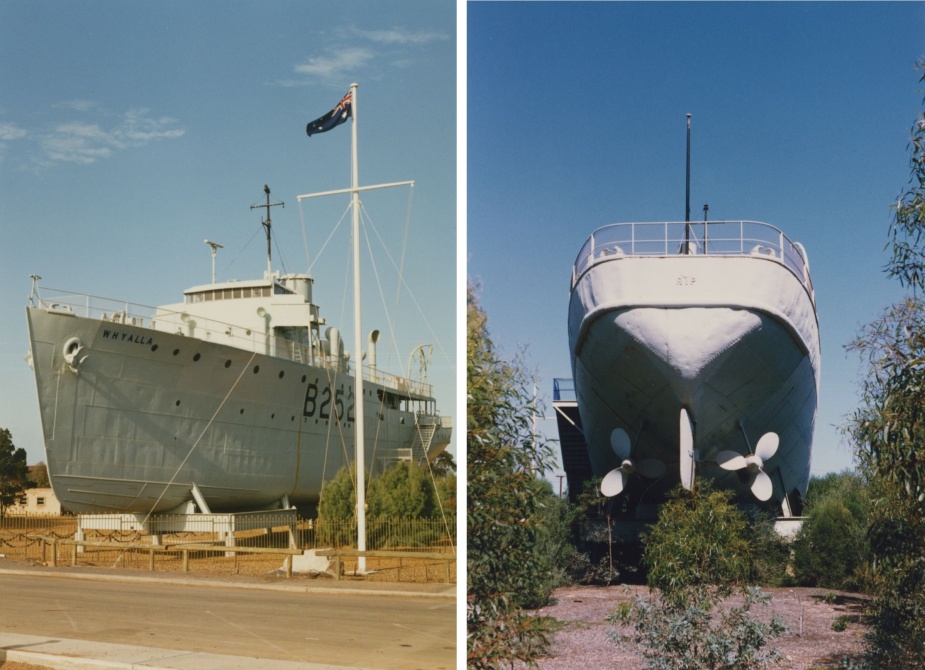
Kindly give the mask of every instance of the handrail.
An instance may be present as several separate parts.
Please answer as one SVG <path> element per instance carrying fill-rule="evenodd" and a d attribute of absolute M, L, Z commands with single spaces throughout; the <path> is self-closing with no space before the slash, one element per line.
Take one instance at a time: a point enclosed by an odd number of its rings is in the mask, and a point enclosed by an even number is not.
<path fill-rule="evenodd" d="M 156 328 L 156 321 L 172 322 L 183 318 L 184 312 L 172 311 L 146 305 L 48 287 L 35 287 L 49 296 L 38 294 L 38 304 L 33 300 L 31 305 L 61 313 L 69 313 L 110 323 L 115 328 L 125 325 L 151 329 L 160 332 L 171 332 Z M 206 336 L 195 338 L 223 344 L 247 351 L 257 351 L 278 358 L 311 364 L 321 368 L 340 371 L 340 363 L 332 357 L 319 352 L 317 344 L 314 349 L 307 345 L 271 335 L 267 335 L 239 325 L 208 318 L 195 316 L 196 332 Z M 376 383 L 403 395 L 432 397 L 432 385 L 364 365 L 363 370 L 364 380 Z M 352 363 L 345 372 L 356 366 Z"/>
<path fill-rule="evenodd" d="M 554 378 L 554 394 L 553 401 L 576 401 L 577 397 L 573 378 Z"/>
<path fill-rule="evenodd" d="M 583 274 L 597 263 L 629 257 L 664 257 L 680 255 L 701 256 L 757 256 L 778 262 L 787 267 L 804 286 L 814 301 L 814 293 L 809 271 L 809 264 L 802 245 L 793 242 L 779 229 L 766 223 L 751 221 L 711 221 L 707 222 L 688 222 L 621 223 L 607 225 L 594 231 L 581 248 L 572 269 L 571 289 L 573 289 Z M 686 246 L 686 230 L 689 230 L 690 246 Z"/>

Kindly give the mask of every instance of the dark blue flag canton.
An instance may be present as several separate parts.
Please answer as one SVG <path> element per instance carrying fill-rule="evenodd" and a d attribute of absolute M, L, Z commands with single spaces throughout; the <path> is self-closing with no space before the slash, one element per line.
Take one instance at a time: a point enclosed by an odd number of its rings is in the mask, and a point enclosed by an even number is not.
<path fill-rule="evenodd" d="M 307 124 L 306 131 L 308 136 L 319 133 L 328 131 L 345 122 L 352 114 L 352 93 L 347 93 L 338 104 L 335 108 L 323 116 Z"/>

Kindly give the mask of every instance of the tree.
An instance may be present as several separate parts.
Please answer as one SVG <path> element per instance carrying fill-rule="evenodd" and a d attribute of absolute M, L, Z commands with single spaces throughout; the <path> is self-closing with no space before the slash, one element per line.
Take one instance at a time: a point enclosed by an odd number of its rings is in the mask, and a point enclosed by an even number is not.
<path fill-rule="evenodd" d="M 777 617 L 766 623 L 751 615 L 753 606 L 766 604 L 771 599 L 758 588 L 746 586 L 754 568 L 748 517 L 731 503 L 732 492 L 714 490 L 708 482 L 700 480 L 691 493 L 679 487 L 670 493 L 667 501 L 660 507 L 658 521 L 644 536 L 645 553 L 643 561 L 648 569 L 648 581 L 653 593 L 651 597 L 638 597 L 616 609 L 607 620 L 614 628 L 612 636 L 618 642 L 630 644 L 644 656 L 647 667 L 662 670 L 753 670 L 767 667 L 779 658 L 779 650 L 767 648 L 768 641 L 782 634 L 785 628 Z M 723 604 L 735 591 L 742 595 L 742 605 Z"/>
<path fill-rule="evenodd" d="M 431 462 L 430 466 L 435 477 L 444 477 L 456 472 L 457 466 L 453 458 L 453 455 L 448 451 L 444 450 Z"/>
<path fill-rule="evenodd" d="M 873 605 L 867 652 L 868 661 L 873 668 L 925 668 L 925 336 L 925 304 L 915 296 L 887 309 L 881 318 L 864 327 L 860 335 L 848 346 L 866 357 L 870 369 L 862 385 L 862 406 L 851 416 L 849 428 L 859 466 L 871 483 L 871 509 L 867 532 L 871 547 L 872 573 L 876 595 Z"/>
<path fill-rule="evenodd" d="M 0 429 L 0 517 L 4 515 L 5 508 L 15 504 L 23 492 L 29 485 L 28 476 L 27 457 L 24 449 L 15 447 L 9 429 Z"/>
<path fill-rule="evenodd" d="M 910 177 L 905 190 L 899 197 L 894 207 L 894 216 L 891 222 L 888 246 L 892 254 L 885 269 L 890 278 L 897 278 L 903 286 L 912 288 L 914 292 L 925 289 L 925 249 L 922 244 L 925 233 L 925 112 L 912 125 L 909 145 L 910 155 Z M 925 61 L 920 61 L 916 66 L 923 74 L 920 78 L 920 82 L 925 82 Z"/>
<path fill-rule="evenodd" d="M 456 498 L 457 478 L 454 472 L 436 479 L 436 494 L 442 508 L 444 514 L 450 517 L 456 518 L 456 508 L 457 502 Z"/>
<path fill-rule="evenodd" d="M 432 517 L 437 514 L 434 486 L 429 473 L 416 464 L 408 462 L 399 462 L 371 480 L 368 499 L 368 508 L 370 516 L 382 516 L 405 519 Z"/>
<path fill-rule="evenodd" d="M 549 447 L 532 434 L 532 381 L 519 360 L 506 362 L 496 350 L 487 329 L 487 320 L 470 285 L 467 294 L 467 658 L 470 668 L 492 668 L 520 661 L 531 666 L 546 649 L 551 631 L 547 620 L 531 616 L 523 610 L 527 601 L 535 599 L 534 584 L 544 569 L 536 554 L 539 503 L 534 482 L 537 474 L 543 472 L 551 453 Z"/>
<path fill-rule="evenodd" d="M 354 466 L 342 468 L 336 473 L 335 477 L 323 485 L 318 506 L 318 512 L 319 520 L 326 520 L 331 521 L 335 520 L 352 519 L 356 517 L 356 491 L 355 487 L 356 471 Z"/>
<path fill-rule="evenodd" d="M 48 474 L 47 466 L 44 462 L 40 462 L 29 469 L 28 477 L 30 482 L 30 488 L 50 488 L 50 482 Z"/>
<path fill-rule="evenodd" d="M 888 275 L 913 291 L 911 296 L 887 309 L 880 318 L 863 327 L 857 338 L 847 346 L 865 358 L 869 369 L 861 387 L 861 406 L 850 418 L 848 428 L 861 471 L 870 482 L 872 498 L 868 535 L 870 539 L 877 596 L 872 607 L 872 627 L 868 636 L 867 661 L 874 668 L 925 668 L 925 307 L 917 294 L 925 289 L 925 135 L 925 113 L 912 124 L 909 148 L 910 179 L 895 205 L 888 246 L 892 253 L 885 269 Z M 916 65 L 925 83 L 925 60 Z"/>

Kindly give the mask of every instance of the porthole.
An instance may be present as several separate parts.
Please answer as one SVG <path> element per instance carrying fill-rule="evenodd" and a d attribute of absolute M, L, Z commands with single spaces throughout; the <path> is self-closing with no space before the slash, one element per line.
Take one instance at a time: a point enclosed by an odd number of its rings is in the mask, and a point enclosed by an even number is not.
<path fill-rule="evenodd" d="M 196 353 L 193 357 L 193 361 L 196 362 L 200 361 L 201 355 L 200 353 Z"/>
<path fill-rule="evenodd" d="M 229 368 L 231 364 L 232 361 L 229 359 L 228 361 L 227 359 L 224 365 L 225 368 Z"/>
<path fill-rule="evenodd" d="M 175 404 L 178 408 L 180 406 L 181 402 L 180 400 L 176 400 Z"/>
<path fill-rule="evenodd" d="M 303 384 L 307 381 L 307 378 L 304 374 L 301 379 L 301 380 Z"/>
<path fill-rule="evenodd" d="M 281 380 L 284 377 L 285 373 L 285 372 L 281 370 L 278 375 Z"/>
<path fill-rule="evenodd" d="M 244 413 L 244 408 L 241 408 L 239 412 L 242 416 Z"/>
<path fill-rule="evenodd" d="M 253 373 L 256 374 L 259 372 L 259 365 L 255 365 L 253 369 Z"/>
<path fill-rule="evenodd" d="M 271 416 L 271 420 L 274 419 L 275 419 L 275 413 L 272 413 Z"/>
<path fill-rule="evenodd" d="M 151 346 L 151 350 L 152 352 L 156 352 L 158 348 L 158 344 L 154 344 Z"/>
<path fill-rule="evenodd" d="M 290 420 L 292 422 L 294 422 L 295 416 L 293 415 Z"/>
<path fill-rule="evenodd" d="M 175 349 L 173 352 L 173 356 L 177 356 L 178 355 L 180 351 L 179 349 Z"/>

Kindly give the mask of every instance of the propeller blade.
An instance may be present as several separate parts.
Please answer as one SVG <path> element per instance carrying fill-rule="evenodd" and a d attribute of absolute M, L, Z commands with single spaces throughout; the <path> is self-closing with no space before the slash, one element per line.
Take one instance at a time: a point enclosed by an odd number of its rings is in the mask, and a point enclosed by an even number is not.
<path fill-rule="evenodd" d="M 680 438 L 679 442 L 680 464 L 680 474 L 682 486 L 688 490 L 692 491 L 695 471 L 693 440 L 693 427 L 690 418 L 686 409 L 682 408 L 680 412 Z"/>
<path fill-rule="evenodd" d="M 658 479 L 665 475 L 667 471 L 667 466 L 661 461 L 657 459 L 645 459 L 636 463 L 636 470 L 644 477 L 651 479 Z"/>
<path fill-rule="evenodd" d="M 756 474 L 751 484 L 751 489 L 756 498 L 762 501 L 766 501 L 771 498 L 773 491 L 773 486 L 771 478 L 763 470 L 756 473 Z"/>
<path fill-rule="evenodd" d="M 600 486 L 601 493 L 607 497 L 612 497 L 617 495 L 622 492 L 626 483 L 628 476 L 619 467 L 609 472 L 603 479 Z"/>
<path fill-rule="evenodd" d="M 612 431 L 610 438 L 611 448 L 620 460 L 625 460 L 629 458 L 631 451 L 631 441 L 626 431 L 621 428 L 617 428 Z"/>
<path fill-rule="evenodd" d="M 766 461 L 773 457 L 776 452 L 777 452 L 779 444 L 779 436 L 774 432 L 769 432 L 762 435 L 757 444 L 755 453 L 762 461 Z"/>
<path fill-rule="evenodd" d="M 718 465 L 725 470 L 734 471 L 745 468 L 747 464 L 746 458 L 738 453 L 733 451 L 722 451 L 717 454 L 716 459 Z"/>

